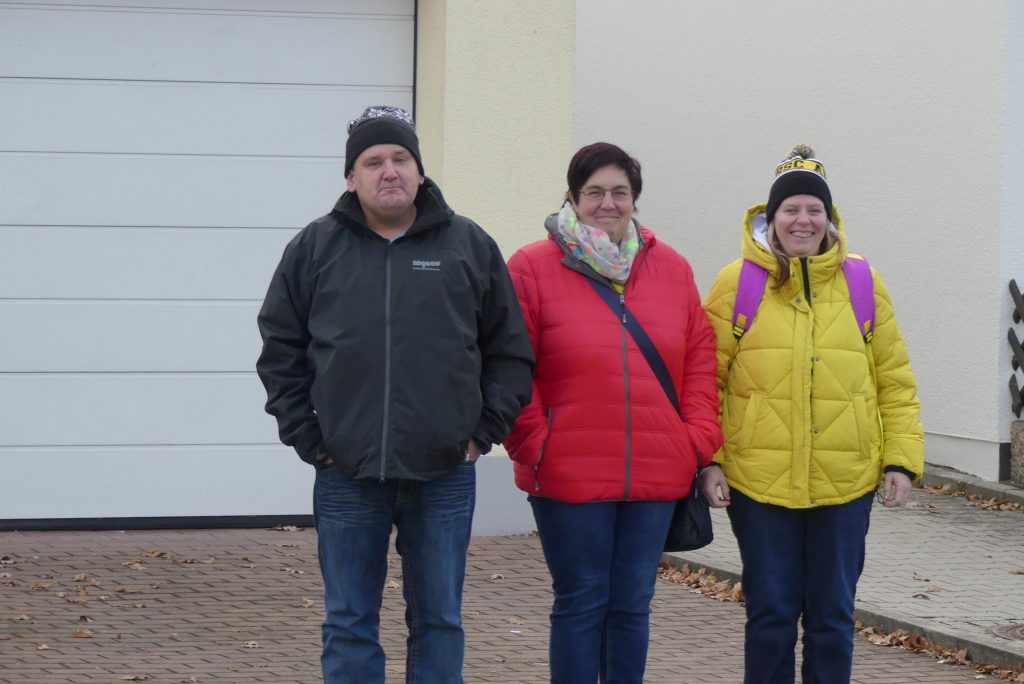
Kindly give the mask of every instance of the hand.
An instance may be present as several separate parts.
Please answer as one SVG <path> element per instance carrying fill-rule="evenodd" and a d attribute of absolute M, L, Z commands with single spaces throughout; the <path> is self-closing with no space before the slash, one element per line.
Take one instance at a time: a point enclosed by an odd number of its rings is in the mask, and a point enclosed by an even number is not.
<path fill-rule="evenodd" d="M 731 503 L 729 486 L 727 480 L 721 467 L 717 465 L 712 465 L 703 470 L 700 477 L 700 484 L 704 495 L 710 506 L 716 508 L 722 508 L 726 507 Z"/>
<path fill-rule="evenodd" d="M 884 474 L 882 491 L 883 495 L 883 506 L 890 508 L 903 506 L 907 502 L 912 483 L 909 477 L 904 473 L 897 471 L 889 471 Z"/>
<path fill-rule="evenodd" d="M 466 460 L 470 462 L 476 462 L 479 457 L 481 456 L 482 452 L 473 439 L 470 439 L 467 447 L 466 456 Z"/>

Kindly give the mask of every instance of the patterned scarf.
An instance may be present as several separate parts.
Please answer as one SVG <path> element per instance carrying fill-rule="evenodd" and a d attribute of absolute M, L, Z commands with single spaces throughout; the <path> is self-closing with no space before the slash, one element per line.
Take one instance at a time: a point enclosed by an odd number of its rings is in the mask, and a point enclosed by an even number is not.
<path fill-rule="evenodd" d="M 629 275 L 631 267 L 640 247 L 637 226 L 634 220 L 630 220 L 625 234 L 618 245 L 612 242 L 608 234 L 602 229 L 584 224 L 579 219 L 568 200 L 558 214 L 557 231 L 567 244 L 572 255 L 595 270 L 599 274 L 617 283 L 625 283 Z"/>

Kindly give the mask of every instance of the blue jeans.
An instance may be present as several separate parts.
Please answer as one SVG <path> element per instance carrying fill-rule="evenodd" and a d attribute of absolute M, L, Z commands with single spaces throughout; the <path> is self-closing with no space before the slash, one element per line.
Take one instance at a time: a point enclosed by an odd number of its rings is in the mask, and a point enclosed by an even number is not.
<path fill-rule="evenodd" d="M 650 602 L 654 594 L 656 576 L 675 502 L 633 501 L 574 504 L 530 496 L 546 561 L 553 580 L 554 602 L 551 617 L 549 652 L 552 684 L 585 684 L 599 681 L 611 684 L 642 683 L 645 669 L 649 637 Z"/>
<path fill-rule="evenodd" d="M 745 659 L 744 684 L 793 684 L 795 677 L 795 649 L 798 619 L 804 618 L 802 680 L 804 684 L 842 684 L 850 682 L 853 653 L 855 589 L 863 567 L 873 492 L 846 504 L 806 509 L 791 509 L 757 502 L 732 488 L 728 513 L 741 553 L 743 590 L 746 598 Z"/>
<path fill-rule="evenodd" d="M 326 618 L 322 627 L 323 650 L 321 659 L 325 684 L 383 684 L 385 680 L 385 654 L 379 642 L 380 607 L 387 573 L 387 554 L 393 524 L 399 529 L 395 545 L 402 559 L 402 589 L 407 606 L 405 618 L 408 627 L 406 681 L 410 684 L 461 684 L 464 649 L 464 634 L 461 621 L 462 592 L 475 496 L 475 466 L 469 462 L 430 482 L 353 479 L 338 468 L 318 471 L 314 489 L 314 521 L 318 536 L 318 552 L 325 590 Z"/>

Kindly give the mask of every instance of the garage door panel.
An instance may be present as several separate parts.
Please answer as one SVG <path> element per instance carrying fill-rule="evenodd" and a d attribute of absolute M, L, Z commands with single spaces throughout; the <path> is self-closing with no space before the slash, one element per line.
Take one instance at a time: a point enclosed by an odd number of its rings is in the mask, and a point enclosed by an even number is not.
<path fill-rule="evenodd" d="M 412 109 L 411 87 L 361 88 L 179 83 L 131 83 L 95 81 L 0 79 L 0 100 L 3 104 L 3 124 L 0 128 L 0 150 L 43 152 L 94 152 L 168 154 L 299 156 L 343 156 L 346 136 L 345 123 L 371 104 L 392 104 Z M 41 125 L 40 112 L 75 112 L 59 126 Z"/>
<path fill-rule="evenodd" d="M 53 301 L 23 300 L 19 301 L 0 301 L 0 320 L 4 321 L 5 334 L 0 337 L 0 372 L 133 372 L 146 371 L 169 372 L 212 372 L 217 371 L 252 372 L 262 344 L 255 324 L 260 302 L 169 302 Z"/>
<path fill-rule="evenodd" d="M 92 227 L 10 226 L 0 228 L 0 296 L 9 298 L 60 299 L 262 299 L 284 248 L 301 227 L 316 216 L 295 216 L 296 228 L 275 229 Z"/>
<path fill-rule="evenodd" d="M 411 86 L 412 80 L 414 22 L 412 17 L 343 15 L 261 14 L 185 11 L 161 12 L 155 21 L 152 11 L 110 10 L 99 8 L 64 11 L 0 6 L 0 76 L 15 77 L 262 83 Z M 407 69 L 397 74 L 394 63 L 409 65 Z M 116 36 L 118 40 L 97 40 L 97 36 Z M 374 58 L 385 51 L 387 59 Z M 62 44 L 55 50 L 57 36 Z"/>
<path fill-rule="evenodd" d="M 0 446 L 192 445 L 209 444 L 274 444 L 277 440 L 276 423 L 262 410 L 267 396 L 255 373 L 184 373 L 50 374 L 17 373 L 0 375 L 4 391 L 0 396 Z"/>
<path fill-rule="evenodd" d="M 247 515 L 310 515 L 313 468 L 299 460 L 292 450 L 279 446 L 93 447 L 75 448 L 0 448 L 0 456 L 4 477 L 0 478 L 0 519 L 121 517 L 222 516 Z"/>
<path fill-rule="evenodd" d="M 3 208 L 3 222 L 8 225 L 121 226 L 289 227 L 327 213 L 344 189 L 343 159 L 305 159 L 124 155 L 0 154 L 0 204 Z"/>
<path fill-rule="evenodd" d="M 193 0 L 103 0 L 103 8 L 110 10 L 155 9 L 164 10 L 173 9 L 189 11 L 244 11 L 248 13 L 316 13 L 333 15 L 356 14 L 400 15 L 411 16 L 414 10 L 414 0 L 318 0 L 289 0 L 285 3 L 280 0 L 203 0 L 201 4 Z M 83 8 L 95 11 L 97 4 L 96 0 L 46 0 L 46 6 L 57 6 L 67 9 Z M 27 2 L 0 2 L 0 7 L 9 6 L 13 7 L 32 6 Z"/>

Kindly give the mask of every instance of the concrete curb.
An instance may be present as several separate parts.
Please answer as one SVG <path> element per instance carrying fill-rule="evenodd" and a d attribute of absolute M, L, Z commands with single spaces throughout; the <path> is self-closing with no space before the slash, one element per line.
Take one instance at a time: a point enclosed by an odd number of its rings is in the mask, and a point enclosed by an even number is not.
<path fill-rule="evenodd" d="M 1024 505 L 1024 489 L 1007 482 L 996 482 L 983 480 L 947 467 L 928 465 L 921 481 L 925 485 L 940 487 L 948 484 L 965 492 L 986 499 L 997 499 Z"/>
<path fill-rule="evenodd" d="M 945 625 L 922 619 L 908 616 L 870 604 L 861 602 L 858 598 L 858 604 L 853 616 L 867 627 L 872 627 L 888 632 L 899 630 L 928 639 L 937 645 L 956 651 L 966 649 L 972 662 L 1011 669 L 1019 667 L 1024 661 L 1024 644 L 994 636 L 991 642 L 983 641 L 975 637 L 957 633 Z M 686 564 L 693 570 L 705 569 L 719 578 L 736 582 L 741 580 L 741 567 L 727 567 L 723 564 L 715 566 L 689 559 L 684 553 L 665 553 L 662 560 L 679 570 Z"/>

